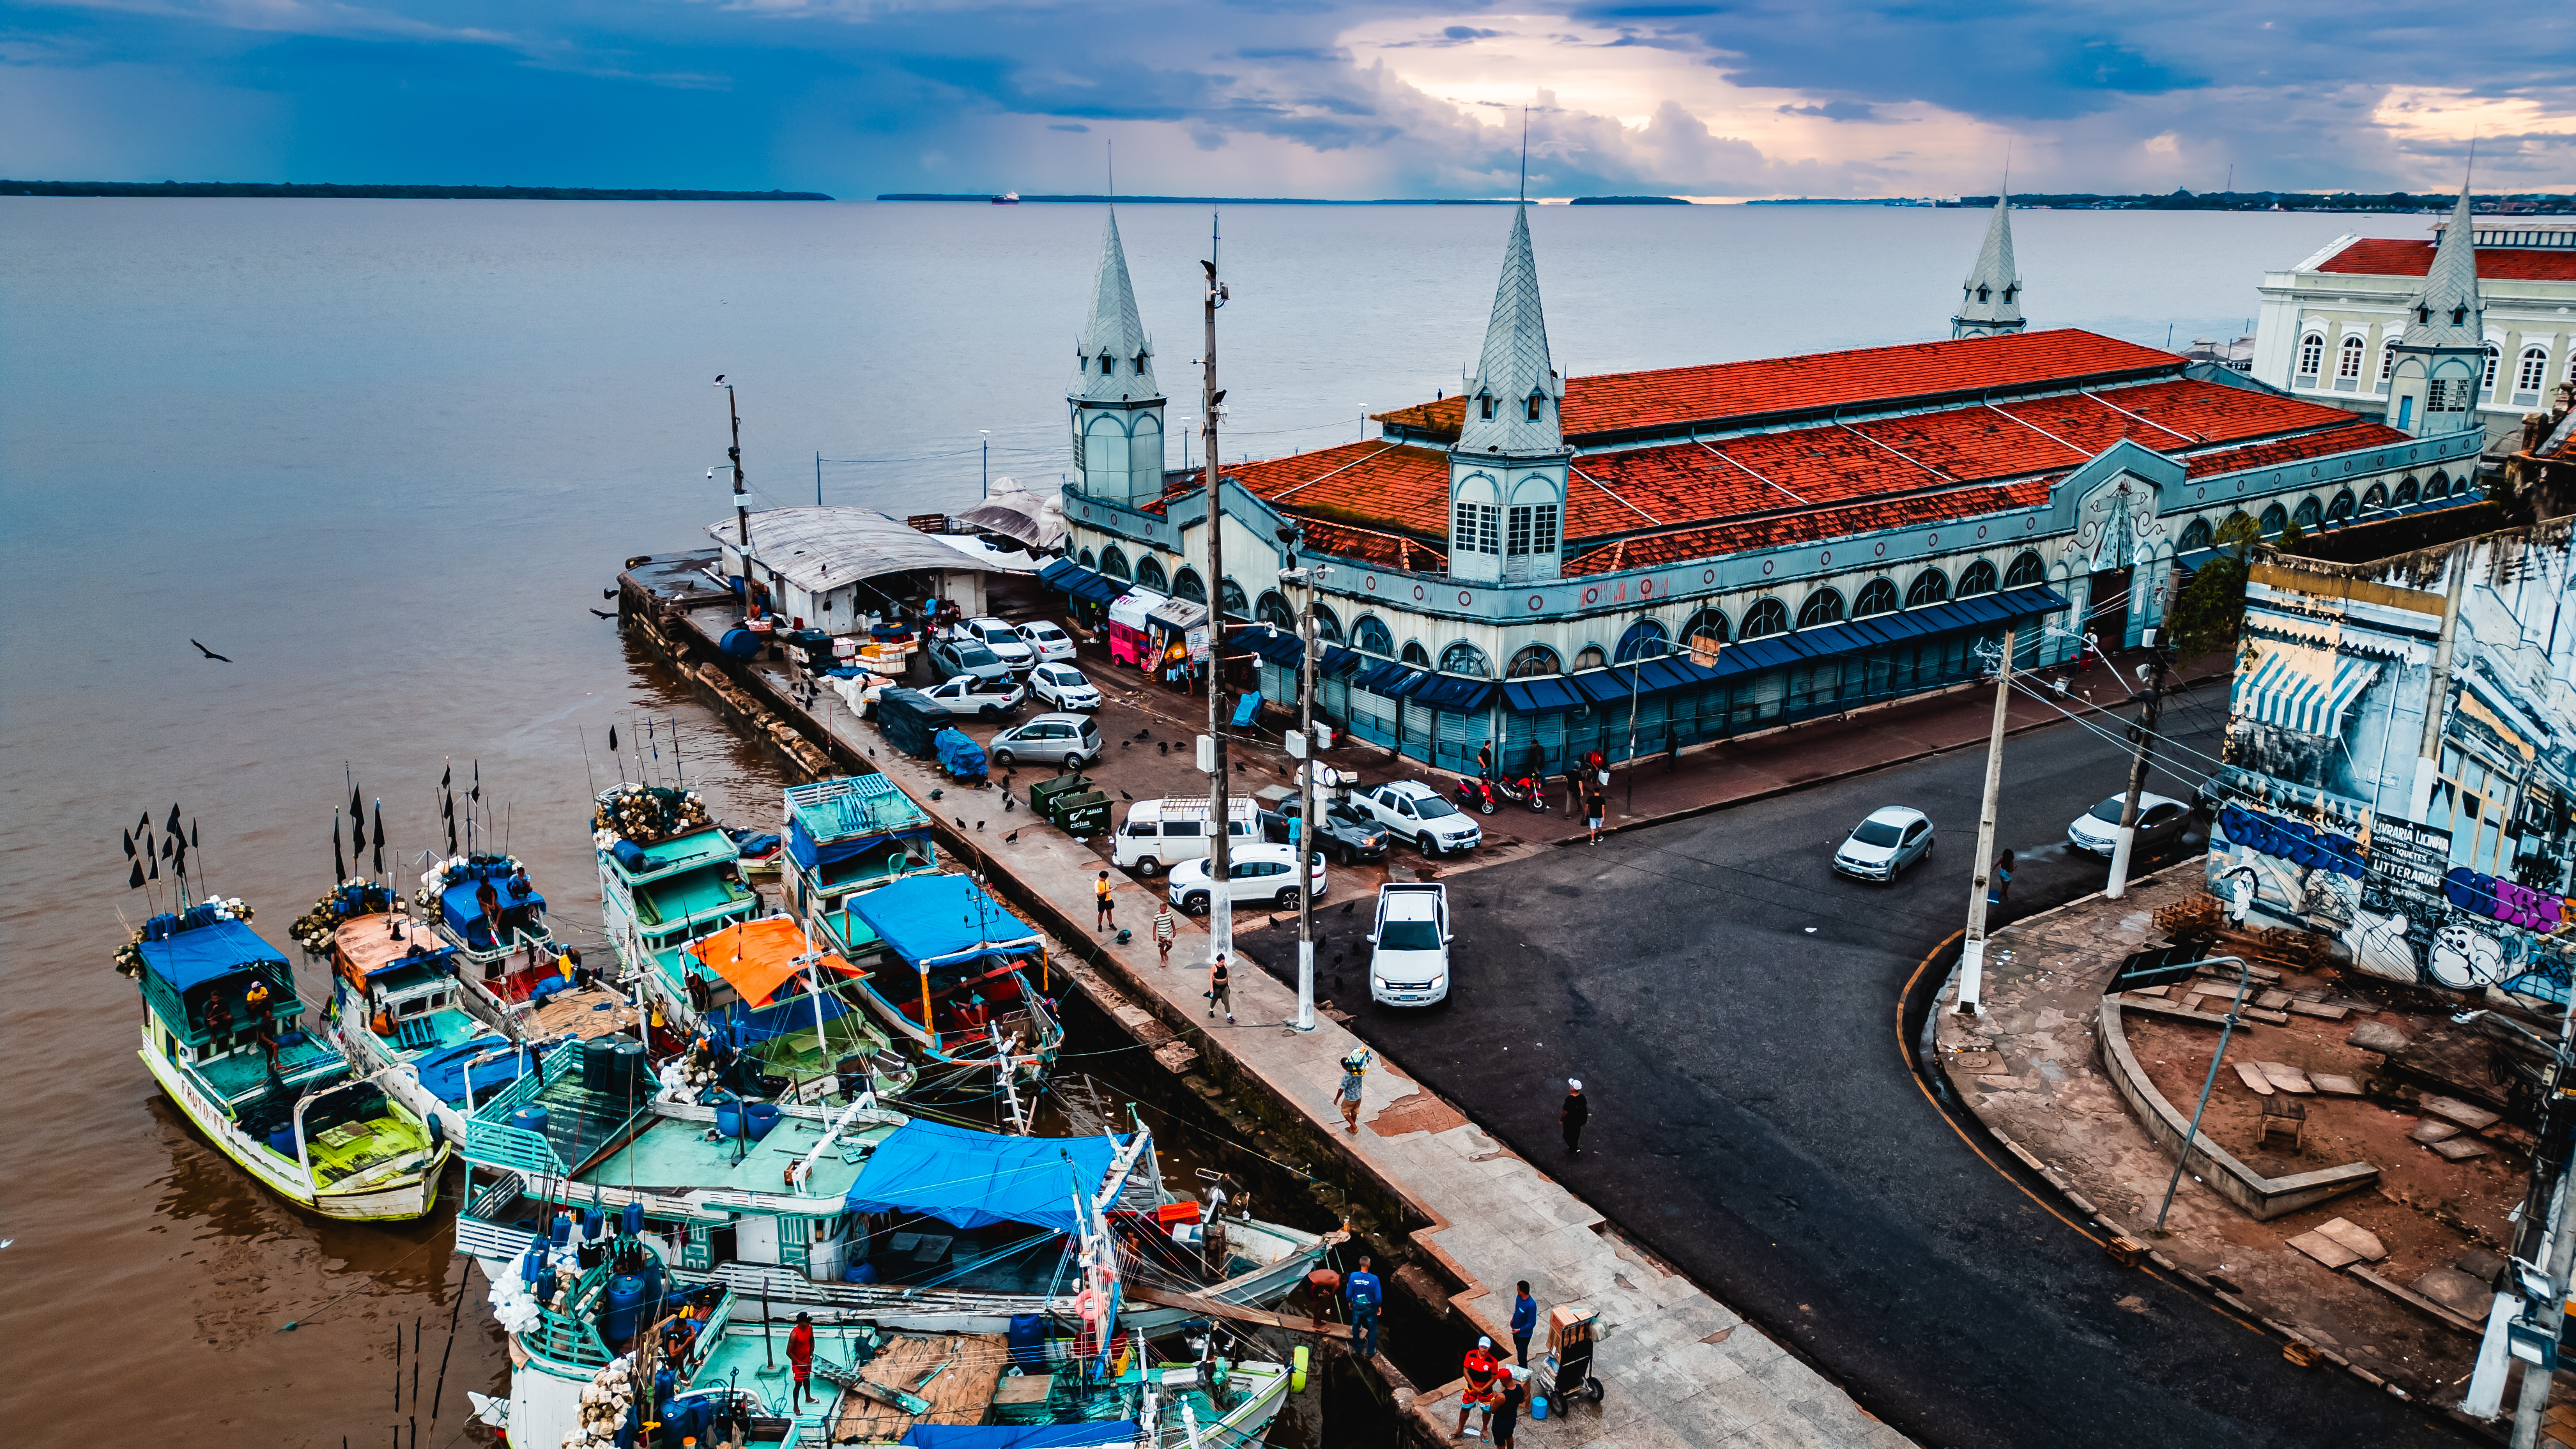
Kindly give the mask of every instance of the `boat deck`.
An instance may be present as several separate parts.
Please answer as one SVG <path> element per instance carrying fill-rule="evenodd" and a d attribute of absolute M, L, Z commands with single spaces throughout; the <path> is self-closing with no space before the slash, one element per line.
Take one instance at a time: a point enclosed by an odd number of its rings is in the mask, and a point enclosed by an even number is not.
<path fill-rule="evenodd" d="M 751 891 L 739 881 L 713 871 L 699 871 L 659 879 L 632 887 L 638 923 L 647 928 L 657 928 L 689 920 L 730 907 L 751 905 L 755 899 Z"/>
<path fill-rule="evenodd" d="M 833 1441 L 890 1442 L 902 1440 L 914 1424 L 975 1425 L 983 1422 L 1008 1363 L 1008 1342 L 1000 1335 L 932 1335 L 897 1334 L 857 1373 L 870 1382 L 904 1390 L 929 1402 L 929 1412 L 916 1416 L 856 1392 L 846 1394 L 831 1434 Z"/>
<path fill-rule="evenodd" d="M 557 993 L 532 1010 L 524 1020 L 524 1034 L 532 1040 L 548 1039 L 568 1034 L 584 1039 L 603 1035 L 632 1034 L 638 1018 L 632 1002 L 598 985 L 583 990 Z"/>
<path fill-rule="evenodd" d="M 585 1181 L 621 1186 L 785 1193 L 785 1171 L 811 1151 L 825 1129 L 824 1123 L 792 1117 L 783 1119 L 764 1138 L 744 1145 L 731 1138 L 709 1138 L 712 1127 L 689 1121 L 664 1117 L 590 1171 L 580 1174 Z M 833 1212 L 857 1176 L 868 1152 L 898 1129 L 890 1125 L 868 1124 L 847 1129 L 818 1160 L 802 1191 L 817 1200 L 817 1212 Z M 744 1149 L 741 1162 L 734 1161 L 737 1147 Z"/>
<path fill-rule="evenodd" d="M 326 1074 L 329 1068 L 346 1065 L 335 1050 L 307 1032 L 300 1041 L 278 1048 L 276 1073 L 272 1074 L 265 1055 L 255 1047 L 188 1064 L 188 1068 L 226 1103 L 237 1104 L 266 1090 L 274 1078 L 301 1085 Z"/>
<path fill-rule="evenodd" d="M 492 1033 L 492 1027 L 457 1008 L 445 1008 L 393 1022 L 395 1032 L 391 1038 L 377 1035 L 394 1057 L 404 1058 L 457 1045 Z"/>

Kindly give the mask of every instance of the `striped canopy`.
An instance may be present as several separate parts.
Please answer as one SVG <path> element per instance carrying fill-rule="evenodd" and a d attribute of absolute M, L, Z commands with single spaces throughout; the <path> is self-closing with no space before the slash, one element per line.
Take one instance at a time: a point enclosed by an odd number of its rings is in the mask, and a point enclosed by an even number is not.
<path fill-rule="evenodd" d="M 2316 667 L 2323 659 L 2311 651 L 2274 651 L 2265 653 L 2255 670 L 2237 675 L 2231 699 L 2232 714 L 2284 729 L 2313 735 L 2339 735 L 2344 712 L 2375 679 L 2383 661 L 2332 656 L 2331 679 L 2320 677 Z"/>

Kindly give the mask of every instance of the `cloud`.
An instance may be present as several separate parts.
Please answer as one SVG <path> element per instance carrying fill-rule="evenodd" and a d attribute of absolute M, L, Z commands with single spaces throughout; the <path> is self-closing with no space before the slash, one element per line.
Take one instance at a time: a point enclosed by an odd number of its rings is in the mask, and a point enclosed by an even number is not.
<path fill-rule="evenodd" d="M 1088 125 L 1077 123 L 1052 123 L 1046 128 L 1051 131 L 1074 133 L 1088 133 L 1091 129 Z"/>
<path fill-rule="evenodd" d="M 1817 118 L 1838 122 L 1887 123 L 1894 119 L 1880 114 L 1875 105 L 1844 100 L 1834 100 L 1822 104 L 1801 106 L 1783 105 L 1776 109 L 1780 115 Z"/>

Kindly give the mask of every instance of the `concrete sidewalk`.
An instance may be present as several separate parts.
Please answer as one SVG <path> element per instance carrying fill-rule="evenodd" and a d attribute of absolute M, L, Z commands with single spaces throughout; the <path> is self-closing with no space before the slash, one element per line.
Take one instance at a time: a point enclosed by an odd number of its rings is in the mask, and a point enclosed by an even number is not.
<path fill-rule="evenodd" d="M 1910 1442 L 1859 1409 L 1844 1393 L 1725 1306 L 1621 1240 L 1596 1212 L 1381 1060 L 1367 1073 L 1360 1134 L 1345 1134 L 1333 1099 L 1343 1058 L 1364 1044 L 1328 1018 L 1307 1034 L 1293 1031 L 1294 992 L 1256 969 L 1233 973 L 1235 1028 L 1206 1011 L 1205 930 L 1186 918 L 1172 968 L 1159 969 L 1147 930 L 1160 890 L 1112 872 L 1117 921 L 1137 934 L 1124 948 L 1088 927 L 1101 854 L 1020 811 L 1003 813 L 994 790 L 958 790 L 842 713 L 835 731 L 930 811 L 957 843 L 965 843 L 1052 911 L 1034 925 L 1092 943 L 1097 968 L 1236 1075 L 1253 1080 L 1431 1224 L 1412 1235 L 1463 1287 L 1451 1303 L 1483 1332 L 1506 1344 L 1513 1282 L 1527 1277 L 1544 1307 L 1578 1303 L 1600 1314 L 1599 1376 L 1607 1398 L 1522 1425 L 1523 1442 L 1545 1446 L 1617 1445 L 1629 1449 L 1716 1445 L 1900 1446 Z M 1424 1390 L 1412 1406 L 1446 1431 L 1455 1424 L 1457 1383 Z"/>

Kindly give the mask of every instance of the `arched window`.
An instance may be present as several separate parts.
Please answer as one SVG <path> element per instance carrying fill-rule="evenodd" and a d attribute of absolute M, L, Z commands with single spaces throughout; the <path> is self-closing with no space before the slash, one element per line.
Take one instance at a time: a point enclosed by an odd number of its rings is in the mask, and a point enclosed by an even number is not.
<path fill-rule="evenodd" d="M 1442 673 L 1472 678 L 1489 678 L 1492 672 L 1489 658 L 1480 648 L 1465 640 L 1458 640 L 1446 647 L 1440 656 L 1439 669 Z"/>
<path fill-rule="evenodd" d="M 1990 561 L 1979 559 L 1970 563 L 1960 574 L 1955 591 L 1957 597 L 1964 598 L 1977 596 L 1994 592 L 1997 587 L 1997 570 Z"/>
<path fill-rule="evenodd" d="M 2450 491 L 2450 482 L 2446 473 L 2437 470 L 2426 483 L 2422 491 L 2421 497 L 2428 501 L 2441 499 L 2447 497 Z"/>
<path fill-rule="evenodd" d="M 1661 657 L 1669 652 L 1669 637 L 1664 626 L 1657 620 L 1646 618 L 1637 620 L 1622 635 L 1616 647 L 1614 663 L 1625 664 L 1648 658 Z"/>
<path fill-rule="evenodd" d="M 1194 569 L 1183 567 L 1173 577 L 1172 584 L 1173 592 L 1176 597 L 1205 605 L 1207 597 L 1203 582 Z"/>
<path fill-rule="evenodd" d="M 1343 637 L 1343 631 L 1337 616 L 1330 608 L 1319 604 L 1314 607 L 1315 627 L 1319 638 L 1328 643 L 1339 643 Z"/>
<path fill-rule="evenodd" d="M 1823 626 L 1841 621 L 1845 612 L 1845 601 L 1839 592 L 1831 588 L 1819 588 L 1809 594 L 1802 604 L 1796 626 L 1801 629 Z"/>
<path fill-rule="evenodd" d="M 2288 523 L 2288 513 L 2284 506 L 2276 502 L 2263 511 L 2258 526 L 2263 537 L 2274 537 L 2281 533 Z"/>
<path fill-rule="evenodd" d="M 1950 595 L 1950 581 L 1939 569 L 1926 569 L 1915 578 L 1908 588 L 1905 599 L 1906 608 L 1914 608 L 1944 602 Z"/>
<path fill-rule="evenodd" d="M 2384 384 L 2393 376 L 2393 370 L 2397 359 L 2396 344 L 2392 341 L 2383 346 L 2381 356 L 2381 364 L 2378 375 L 2379 381 Z"/>
<path fill-rule="evenodd" d="M 2384 484 L 2373 483 L 2363 495 L 2360 502 L 2360 510 L 2364 513 L 2375 512 L 2388 506 L 2388 493 Z"/>
<path fill-rule="evenodd" d="M 2340 524 L 2352 517 L 2356 508 L 2356 499 L 2348 488 L 2339 491 L 2328 505 L 2325 516 L 2328 523 Z"/>
<path fill-rule="evenodd" d="M 2412 476 L 2407 476 L 2400 481 L 2390 498 L 2391 506 L 2400 508 L 2410 506 L 2417 502 L 2419 485 Z"/>
<path fill-rule="evenodd" d="M 2321 517 L 2321 509 L 2316 499 L 2312 497 L 2303 499 L 2291 516 L 2302 532 L 2312 532 L 2319 524 Z"/>
<path fill-rule="evenodd" d="M 2207 520 L 2195 518 L 2187 525 L 2180 538 L 2178 552 L 2189 553 L 2208 548 L 2212 545 L 2213 529 Z"/>
<path fill-rule="evenodd" d="M 1294 613 L 1285 598 L 1276 591 L 1265 590 L 1257 602 L 1254 617 L 1259 621 L 1282 631 L 1294 633 L 1296 627 Z"/>
<path fill-rule="evenodd" d="M 1882 577 L 1873 579 L 1863 586 L 1853 600 L 1852 613 L 1854 618 L 1867 617 L 1893 611 L 1899 607 L 1899 599 L 1895 586 L 1891 580 Z"/>
<path fill-rule="evenodd" d="M 1692 615 L 1684 627 L 1682 637 L 1684 646 L 1696 661 L 1704 665 L 1710 663 L 1729 638 L 1729 619 L 1721 609 L 1703 608 Z"/>
<path fill-rule="evenodd" d="M 1220 612 L 1227 618 L 1250 618 L 1250 606 L 1243 589 L 1232 577 L 1220 580 Z"/>
<path fill-rule="evenodd" d="M 2014 589 L 2037 585 L 2043 582 L 2045 569 L 2040 557 L 2035 551 L 2024 551 L 2013 559 L 2003 579 L 2003 589 Z"/>
<path fill-rule="evenodd" d="M 2310 332 L 2303 337 L 2300 347 L 2297 372 L 2300 376 L 2312 379 L 2320 372 L 2324 348 L 2324 338 L 2321 332 Z"/>
<path fill-rule="evenodd" d="M 1097 561 L 1092 550 L 1086 547 L 1079 551 L 1076 561 L 1080 567 L 1097 571 Z"/>
<path fill-rule="evenodd" d="M 1584 672 L 1605 668 L 1608 663 L 1607 656 L 1598 644 L 1588 644 L 1578 653 L 1573 666 L 1573 672 Z"/>
<path fill-rule="evenodd" d="M 1389 628 L 1379 619 L 1371 615 L 1362 615 L 1353 626 L 1352 647 L 1360 652 L 1381 657 L 1392 657 L 1396 651 Z"/>
<path fill-rule="evenodd" d="M 1525 418 L 1529 421 L 1541 421 L 1544 395 L 1534 391 L 1525 401 Z"/>
<path fill-rule="evenodd" d="M 1409 666 L 1426 669 L 1430 667 L 1430 660 L 1427 650 L 1418 640 L 1408 640 L 1403 646 L 1400 656 L 1400 661 Z"/>
<path fill-rule="evenodd" d="M 1169 593 L 1169 584 L 1163 566 L 1155 556 L 1149 554 L 1140 557 L 1136 570 L 1135 582 L 1141 587 L 1160 593 Z"/>
<path fill-rule="evenodd" d="M 2525 349 L 2519 359 L 2514 387 L 2517 393 L 2536 394 L 2544 384 L 2548 355 L 2546 349 L 2534 346 Z"/>
<path fill-rule="evenodd" d="M 1788 616 L 1784 605 L 1778 599 L 1766 597 L 1758 600 L 1748 607 L 1741 624 L 1739 638 L 1749 640 L 1783 633 L 1788 627 Z"/>
<path fill-rule="evenodd" d="M 1113 545 L 1103 548 L 1100 557 L 1099 571 L 1109 577 L 1124 581 L 1132 580 L 1132 572 L 1128 561 L 1122 550 Z"/>
<path fill-rule="evenodd" d="M 2499 347 L 2489 343 L 2484 350 L 2484 368 L 2481 385 L 2483 389 L 2491 391 L 2496 387 L 2501 355 Z"/>
<path fill-rule="evenodd" d="M 1543 644 L 1531 644 L 1521 648 L 1512 656 L 1507 673 L 1508 678 L 1521 679 L 1555 675 L 1563 672 L 1561 661 L 1555 651 Z"/>
<path fill-rule="evenodd" d="M 2365 349 L 2364 341 L 2359 335 L 2347 334 L 2338 346 L 2338 379 L 2357 379 L 2360 375 Z"/>

